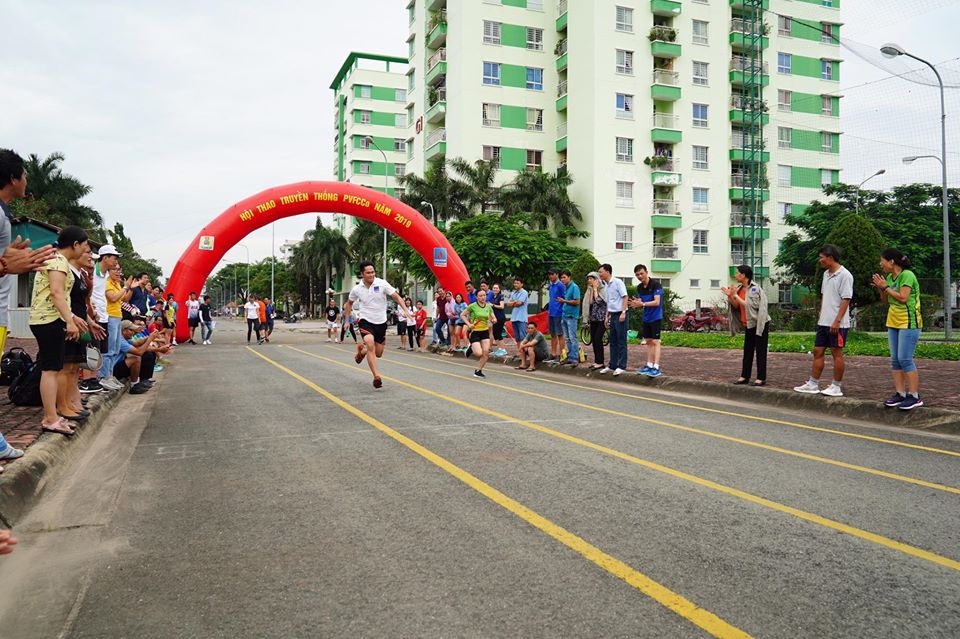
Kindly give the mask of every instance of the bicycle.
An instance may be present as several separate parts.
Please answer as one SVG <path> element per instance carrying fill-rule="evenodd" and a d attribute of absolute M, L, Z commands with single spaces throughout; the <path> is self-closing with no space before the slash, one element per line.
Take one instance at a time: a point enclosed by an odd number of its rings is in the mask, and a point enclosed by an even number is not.
<path fill-rule="evenodd" d="M 578 341 L 586 346 L 590 346 L 592 342 L 592 337 L 589 325 L 581 324 L 578 330 Z M 604 331 L 602 339 L 602 344 L 606 347 L 609 343 L 609 331 Z"/>

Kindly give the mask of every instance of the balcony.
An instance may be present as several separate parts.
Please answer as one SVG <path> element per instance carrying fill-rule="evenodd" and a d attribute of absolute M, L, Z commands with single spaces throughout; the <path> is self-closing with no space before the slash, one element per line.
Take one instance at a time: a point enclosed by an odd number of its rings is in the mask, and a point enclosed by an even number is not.
<path fill-rule="evenodd" d="M 437 123 L 445 120 L 446 101 L 446 87 L 440 87 L 435 89 L 433 88 L 429 89 L 427 98 L 428 106 L 426 114 L 426 121 L 433 123 Z"/>
<path fill-rule="evenodd" d="M 746 136 L 735 134 L 730 137 L 730 149 L 729 156 L 732 161 L 743 162 L 768 162 L 770 158 L 769 152 L 765 151 L 766 146 L 766 142 L 758 137 L 752 141 Z"/>
<path fill-rule="evenodd" d="M 766 87 L 770 82 L 768 70 L 768 64 L 764 62 L 760 64 L 750 58 L 741 56 L 734 56 L 729 63 L 729 80 L 733 85 L 754 84 L 758 83 Z"/>
<path fill-rule="evenodd" d="M 436 49 L 441 47 L 446 41 L 448 27 L 445 10 L 442 10 L 432 15 L 427 27 L 426 46 L 431 49 Z"/>
<path fill-rule="evenodd" d="M 446 0 L 426 0 L 425 6 L 428 11 L 435 11 L 443 8 L 447 5 Z"/>
<path fill-rule="evenodd" d="M 558 111 L 565 111 L 567 108 L 567 102 L 568 84 L 565 79 L 558 84 L 557 92 L 556 109 Z"/>
<path fill-rule="evenodd" d="M 679 166 L 677 158 L 656 157 L 644 159 L 644 163 L 651 167 L 651 184 L 654 186 L 669 187 L 678 186 L 682 183 L 682 176 L 679 171 Z"/>
<path fill-rule="evenodd" d="M 767 113 L 768 108 L 765 100 L 735 94 L 731 96 L 729 118 L 731 122 L 738 123 L 743 123 L 754 125 L 759 122 L 763 125 L 767 125 L 770 119 Z"/>
<path fill-rule="evenodd" d="M 653 200 L 651 212 L 651 228 L 676 229 L 681 227 L 682 221 L 678 202 L 670 200 Z"/>
<path fill-rule="evenodd" d="M 731 7 L 739 9 L 750 9 L 743 0 L 728 0 Z M 769 0 L 762 0 L 760 4 L 764 10 L 769 10 Z"/>
<path fill-rule="evenodd" d="M 446 60 L 446 48 L 441 48 L 432 55 L 427 62 L 426 83 L 429 85 L 439 84 L 442 79 L 445 79 L 447 67 Z"/>
<path fill-rule="evenodd" d="M 656 58 L 663 58 L 672 59 L 681 56 L 681 45 L 676 42 L 677 31 L 671 27 L 663 26 L 653 26 L 650 31 L 648 38 L 651 42 L 651 53 Z"/>
<path fill-rule="evenodd" d="M 679 73 L 663 69 L 655 69 L 653 72 L 651 91 L 651 95 L 652 99 L 660 101 L 676 101 L 680 99 L 681 95 L 681 90 L 679 86 Z"/>
<path fill-rule="evenodd" d="M 556 29 L 558 32 L 565 31 L 567 27 L 568 0 L 559 0 L 557 7 L 557 14 L 558 16 L 555 23 Z"/>
<path fill-rule="evenodd" d="M 446 128 L 440 128 L 428 134 L 425 141 L 425 159 L 429 160 L 433 157 L 439 155 L 445 155 L 446 151 Z"/>
<path fill-rule="evenodd" d="M 730 220 L 729 237 L 735 239 L 769 239 L 770 235 L 770 229 L 766 226 L 768 222 L 761 212 L 755 216 L 753 216 L 736 211 L 731 213 Z M 756 226 L 751 220 L 753 217 L 757 220 Z"/>
<path fill-rule="evenodd" d="M 754 30 L 754 22 L 736 18 L 731 21 L 729 37 L 729 41 L 734 50 L 749 49 L 755 49 L 759 46 L 760 49 L 767 49 L 769 45 L 769 38 L 765 36 L 769 29 L 767 23 L 761 23 L 758 30 Z"/>
<path fill-rule="evenodd" d="M 652 257 L 651 268 L 654 272 L 663 273 L 676 273 L 680 271 L 681 267 L 681 262 L 679 258 L 679 248 L 677 244 L 654 243 Z"/>
<path fill-rule="evenodd" d="M 567 122 L 561 122 L 556 129 L 556 133 L 555 150 L 558 152 L 564 152 L 567 148 Z"/>
<path fill-rule="evenodd" d="M 729 190 L 729 199 L 736 201 L 745 200 L 750 195 L 751 191 L 760 191 L 762 201 L 768 201 L 770 197 L 769 186 L 766 178 L 760 177 L 751 178 L 755 181 L 753 188 L 750 187 L 751 177 L 746 174 L 740 173 L 735 173 L 731 175 L 731 187 Z"/>
<path fill-rule="evenodd" d="M 673 0 L 651 0 L 651 12 L 655 15 L 663 17 L 675 17 L 681 14 L 682 7 L 681 2 Z"/>
<path fill-rule="evenodd" d="M 651 141 L 655 143 L 668 143 L 675 144 L 682 142 L 682 132 L 679 130 L 678 119 L 674 114 L 660 113 L 653 114 L 653 127 L 651 131 Z"/>
<path fill-rule="evenodd" d="M 568 42 L 566 38 L 559 40 L 555 48 L 556 64 L 556 68 L 558 72 L 566 69 L 568 64 L 567 51 L 567 46 Z"/>

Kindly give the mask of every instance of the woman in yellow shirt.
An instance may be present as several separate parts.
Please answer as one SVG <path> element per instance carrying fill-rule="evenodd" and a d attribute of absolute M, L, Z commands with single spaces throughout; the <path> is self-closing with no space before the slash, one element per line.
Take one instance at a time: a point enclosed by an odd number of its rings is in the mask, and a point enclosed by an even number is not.
<path fill-rule="evenodd" d="M 80 257 L 89 247 L 87 234 L 81 227 L 69 226 L 59 232 L 57 244 L 57 254 L 36 274 L 29 317 L 30 328 L 38 343 L 37 363 L 41 371 L 40 391 L 43 407 L 42 431 L 72 436 L 75 432 L 57 412 L 58 374 L 63 369 L 65 353 L 65 339 L 78 340 L 84 320 L 73 315 L 67 294 L 73 285 L 74 276 L 69 261 Z"/>

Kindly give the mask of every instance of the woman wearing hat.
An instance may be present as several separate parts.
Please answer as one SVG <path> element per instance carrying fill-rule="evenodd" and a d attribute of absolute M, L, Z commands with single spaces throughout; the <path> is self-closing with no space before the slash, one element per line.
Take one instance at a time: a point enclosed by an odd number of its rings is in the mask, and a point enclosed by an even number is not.
<path fill-rule="evenodd" d="M 587 276 L 587 287 L 584 293 L 582 308 L 582 318 L 583 324 L 589 326 L 594 357 L 594 363 L 590 366 L 590 370 L 596 370 L 604 368 L 605 364 L 603 337 L 606 331 L 605 322 L 607 307 L 604 285 L 596 271 L 592 271 Z"/>

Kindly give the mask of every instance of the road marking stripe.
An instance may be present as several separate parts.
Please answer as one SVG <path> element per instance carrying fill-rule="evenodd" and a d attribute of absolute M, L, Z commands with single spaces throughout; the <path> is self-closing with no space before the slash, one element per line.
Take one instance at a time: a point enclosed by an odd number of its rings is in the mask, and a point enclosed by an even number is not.
<path fill-rule="evenodd" d="M 487 414 L 610 456 L 758 505 L 894 550 L 960 572 L 960 562 L 892 539 L 771 500 L 650 461 L 531 422 L 507 415 L 420 387 L 395 378 L 383 377 L 394 383 L 468 409 Z M 311 357 L 348 368 L 346 364 L 290 346 L 287 348 Z"/>
<path fill-rule="evenodd" d="M 750 635 L 657 582 L 509 497 L 473 475 L 367 414 L 340 399 L 311 381 L 251 348 L 246 347 L 253 353 L 318 393 L 333 403 L 455 477 L 477 492 L 584 557 L 612 575 L 622 580 L 675 613 L 686 619 L 714 637 L 725 638 L 746 638 Z"/>
<path fill-rule="evenodd" d="M 910 477 L 829 458 L 782 448 L 775 446 L 660 420 L 577 402 L 559 397 L 555 397 L 496 383 L 486 379 L 482 383 L 496 388 L 553 402 L 565 404 L 595 412 L 599 412 L 705 436 L 761 449 L 781 454 L 851 470 L 945 492 L 960 495 L 960 488 L 952 486 Z M 404 363 L 399 365 L 434 374 L 449 376 L 462 379 L 460 375 Z"/>

